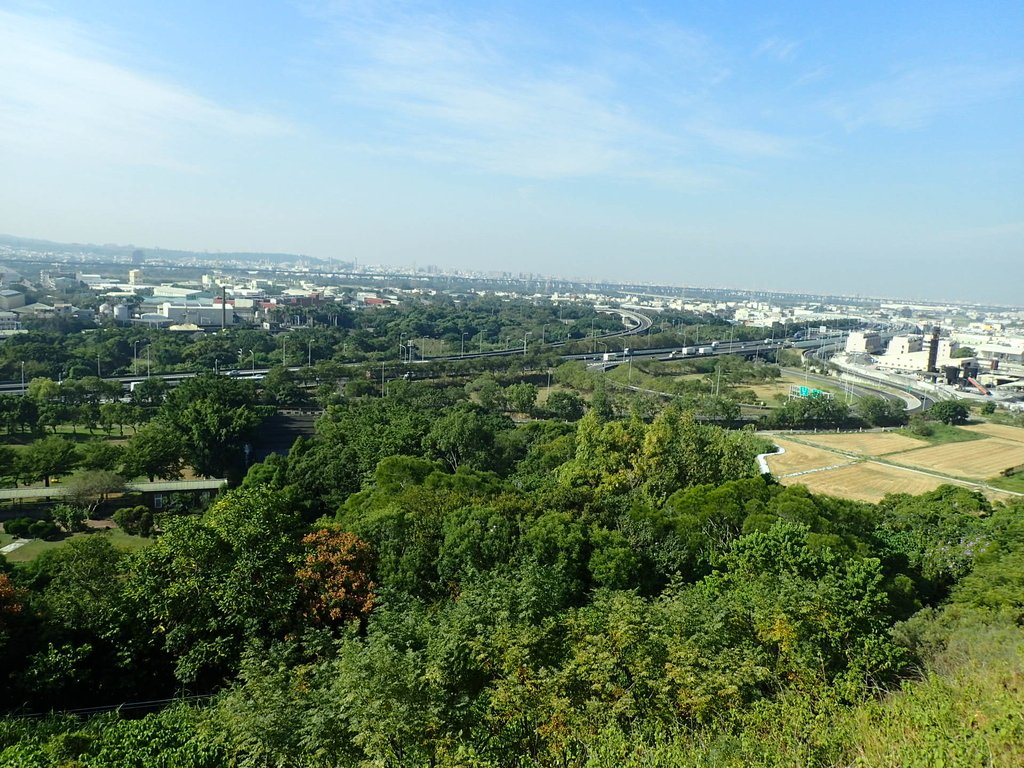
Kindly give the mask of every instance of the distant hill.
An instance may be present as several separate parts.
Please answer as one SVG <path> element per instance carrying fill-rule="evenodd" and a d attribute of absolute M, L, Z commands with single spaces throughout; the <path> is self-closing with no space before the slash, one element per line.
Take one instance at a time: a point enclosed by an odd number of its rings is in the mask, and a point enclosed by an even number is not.
<path fill-rule="evenodd" d="M 65 243 L 0 234 L 0 245 L 36 251 L 73 251 L 86 253 L 98 256 L 128 258 L 137 250 L 141 250 L 147 258 L 174 260 L 222 261 L 229 260 L 246 260 L 267 261 L 280 263 L 301 261 L 314 262 L 322 262 L 323 260 L 299 254 L 251 252 L 202 252 L 155 248 L 145 248 L 134 245 L 74 243 Z"/>

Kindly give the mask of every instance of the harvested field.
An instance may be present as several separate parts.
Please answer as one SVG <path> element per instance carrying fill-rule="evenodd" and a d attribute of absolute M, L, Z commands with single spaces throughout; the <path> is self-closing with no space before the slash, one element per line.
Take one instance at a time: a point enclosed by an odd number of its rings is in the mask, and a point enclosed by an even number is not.
<path fill-rule="evenodd" d="M 898 463 L 961 477 L 983 480 L 995 477 L 1004 469 L 1024 464 L 1024 443 L 995 438 L 974 441 L 951 443 L 905 452 L 889 458 Z"/>
<path fill-rule="evenodd" d="M 821 434 L 805 436 L 806 441 L 828 448 L 869 456 L 879 456 L 892 453 L 917 449 L 927 445 L 924 441 L 895 433 L 872 433 Z"/>
<path fill-rule="evenodd" d="M 1000 424 L 984 423 L 975 425 L 965 426 L 962 429 L 1016 442 L 1024 442 L 1024 428 Z"/>
<path fill-rule="evenodd" d="M 771 441 L 785 449 L 785 453 L 766 457 L 768 465 L 775 477 L 780 477 L 790 473 L 845 463 L 851 461 L 846 457 L 824 449 L 812 447 L 783 438 L 773 436 Z"/>
<path fill-rule="evenodd" d="M 876 503 L 887 494 L 900 492 L 914 494 L 924 493 L 951 481 L 873 462 L 861 462 L 853 465 L 781 479 L 784 485 L 805 485 L 811 492 Z"/>
<path fill-rule="evenodd" d="M 889 493 L 921 494 L 944 484 L 962 485 L 966 487 L 977 488 L 970 483 L 933 476 L 906 469 L 868 461 L 844 467 L 785 478 L 781 482 L 786 485 L 805 485 L 811 492 L 876 503 Z M 996 490 L 980 489 L 986 496 L 995 501 L 1006 501 L 1019 498 Z"/>

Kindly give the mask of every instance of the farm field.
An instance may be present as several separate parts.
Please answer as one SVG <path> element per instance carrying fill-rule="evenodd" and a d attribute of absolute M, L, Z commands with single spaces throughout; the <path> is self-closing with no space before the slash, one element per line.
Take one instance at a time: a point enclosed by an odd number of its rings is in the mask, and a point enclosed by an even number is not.
<path fill-rule="evenodd" d="M 786 452 L 766 457 L 768 465 L 775 477 L 781 477 L 787 474 L 836 465 L 850 462 L 849 458 L 837 453 L 786 439 L 773 437 L 772 442 L 784 448 Z"/>
<path fill-rule="evenodd" d="M 983 423 L 961 427 L 965 430 L 1003 439 L 1024 443 L 1024 428 L 1001 424 L 989 423 Z"/>
<path fill-rule="evenodd" d="M 864 433 L 822 434 L 806 436 L 805 441 L 827 448 L 850 452 L 870 456 L 879 456 L 926 447 L 926 443 L 920 440 L 892 432 L 868 432 Z"/>
<path fill-rule="evenodd" d="M 964 428 L 976 439 L 928 445 L 926 441 L 898 433 L 834 433 L 802 434 L 797 437 L 767 436 L 776 444 L 784 447 L 787 453 L 767 458 L 768 466 L 776 477 L 785 485 L 802 484 L 814 492 L 867 501 L 878 501 L 888 492 L 922 493 L 947 482 L 978 489 L 994 500 L 1009 500 L 1024 492 L 1024 482 L 1018 477 L 1007 478 L 998 476 L 1005 468 L 1024 464 L 1024 429 L 1002 425 L 982 424 Z"/>
<path fill-rule="evenodd" d="M 952 443 L 914 450 L 890 456 L 891 460 L 902 464 L 961 477 L 980 480 L 996 477 L 1004 469 L 1024 464 L 1024 443 L 994 437 L 975 441 Z"/>
<path fill-rule="evenodd" d="M 859 462 L 854 464 L 820 472 L 816 472 L 780 479 L 784 485 L 804 485 L 812 492 L 876 503 L 889 493 L 901 493 L 920 494 L 953 481 L 875 462 Z"/>

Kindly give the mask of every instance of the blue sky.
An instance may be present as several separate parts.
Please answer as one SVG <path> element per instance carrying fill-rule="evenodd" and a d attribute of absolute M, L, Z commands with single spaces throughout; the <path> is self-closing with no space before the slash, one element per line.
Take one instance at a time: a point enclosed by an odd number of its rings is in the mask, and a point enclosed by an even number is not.
<path fill-rule="evenodd" d="M 0 1 L 0 231 L 32 237 L 208 250 L 285 251 L 371 263 L 425 264 L 685 284 L 1024 303 L 1024 6 L 1020 2 L 836 3 L 563 3 L 245 2 Z"/>

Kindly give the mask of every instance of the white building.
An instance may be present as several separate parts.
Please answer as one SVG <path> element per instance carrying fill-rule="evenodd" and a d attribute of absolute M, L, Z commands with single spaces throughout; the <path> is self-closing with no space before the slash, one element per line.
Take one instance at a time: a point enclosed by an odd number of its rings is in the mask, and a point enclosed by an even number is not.
<path fill-rule="evenodd" d="M 846 343 L 845 352 L 853 354 L 876 354 L 882 351 L 883 346 L 880 334 L 876 332 L 858 331 L 853 331 L 848 335 Z"/>

